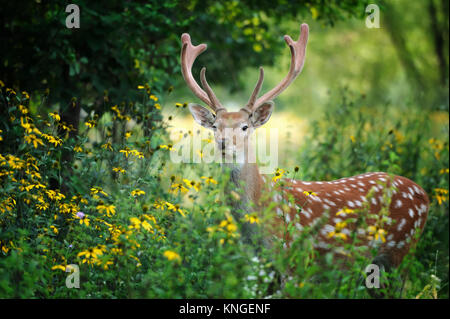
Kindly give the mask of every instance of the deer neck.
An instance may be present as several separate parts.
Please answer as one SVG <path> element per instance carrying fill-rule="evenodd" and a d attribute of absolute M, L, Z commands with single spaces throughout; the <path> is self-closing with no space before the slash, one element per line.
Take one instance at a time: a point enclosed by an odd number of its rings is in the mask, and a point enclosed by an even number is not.
<path fill-rule="evenodd" d="M 243 160 L 236 163 L 224 164 L 230 171 L 231 190 L 237 191 L 240 197 L 232 203 L 234 207 L 238 206 L 242 208 L 246 207 L 248 209 L 250 202 L 259 207 L 259 201 L 263 185 L 263 181 L 257 164 L 247 160 Z"/>

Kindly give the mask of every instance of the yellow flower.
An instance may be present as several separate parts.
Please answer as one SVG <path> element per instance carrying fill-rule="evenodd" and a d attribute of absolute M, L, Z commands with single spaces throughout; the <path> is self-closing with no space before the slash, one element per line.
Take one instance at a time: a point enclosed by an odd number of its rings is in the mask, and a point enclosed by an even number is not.
<path fill-rule="evenodd" d="M 51 225 L 50 227 L 54 233 L 54 234 L 58 234 L 59 231 L 58 230 L 55 226 Z"/>
<path fill-rule="evenodd" d="M 355 144 L 356 140 L 355 137 L 352 135 L 351 134 L 350 138 L 353 144 L 354 142 Z"/>
<path fill-rule="evenodd" d="M 316 196 L 318 195 L 314 192 L 310 191 L 303 191 L 303 195 L 304 194 L 307 196 L 314 195 L 312 196 Z"/>
<path fill-rule="evenodd" d="M 49 113 L 50 117 L 54 119 L 55 121 L 59 122 L 61 119 L 60 115 L 56 112 L 51 112 L 53 113 Z"/>
<path fill-rule="evenodd" d="M 210 176 L 208 177 L 202 176 L 201 178 L 205 180 L 205 183 L 210 184 L 217 184 L 219 183 Z"/>
<path fill-rule="evenodd" d="M 336 214 L 336 216 L 347 214 L 350 214 L 355 212 L 353 211 L 355 210 L 351 209 L 344 207 L 343 209 L 339 210 Z"/>
<path fill-rule="evenodd" d="M 99 193 L 102 194 L 107 197 L 108 195 L 107 193 L 103 191 L 101 187 L 95 186 L 91 188 L 90 191 L 91 196 Z"/>
<path fill-rule="evenodd" d="M 91 264 L 97 263 L 99 262 L 98 257 L 98 256 L 103 254 L 103 250 L 105 250 L 105 247 L 103 246 L 100 246 L 96 247 L 90 248 L 77 254 L 77 257 L 84 257 L 83 261 L 81 262 Z"/>
<path fill-rule="evenodd" d="M 66 266 L 64 265 L 56 265 L 52 267 L 51 270 L 55 270 L 59 269 L 65 272 L 66 270 Z"/>
<path fill-rule="evenodd" d="M 372 226 L 372 225 L 367 228 L 369 234 L 368 239 L 371 240 L 375 239 L 376 240 L 381 240 L 383 243 L 386 242 L 385 235 L 388 233 L 383 229 L 375 227 L 377 226 Z"/>
<path fill-rule="evenodd" d="M 245 214 L 244 219 L 245 217 L 245 221 L 251 223 L 251 224 L 255 223 L 258 224 L 260 222 L 258 217 L 255 215 L 251 215 Z"/>
<path fill-rule="evenodd" d="M 117 208 L 113 205 L 99 205 L 96 207 L 99 212 L 102 213 L 106 212 L 107 216 L 110 217 L 115 214 L 115 208 Z"/>
<path fill-rule="evenodd" d="M 96 122 L 93 120 L 87 120 L 89 121 L 85 122 L 85 125 L 90 128 L 94 128 L 96 126 Z"/>
<path fill-rule="evenodd" d="M 440 174 L 449 174 L 449 168 L 445 168 L 447 169 L 442 169 L 440 170 Z"/>
<path fill-rule="evenodd" d="M 131 192 L 131 196 L 138 196 L 145 195 L 145 191 L 138 189 L 136 189 Z"/>
<path fill-rule="evenodd" d="M 162 144 L 164 145 L 159 145 L 159 148 L 164 149 L 168 149 L 170 151 L 174 150 L 173 149 L 173 145 L 171 144 L 166 145 Z"/>
<path fill-rule="evenodd" d="M 102 148 L 106 150 L 108 150 L 113 151 L 113 150 L 112 146 L 110 142 L 109 142 L 102 144 L 101 147 Z"/>
<path fill-rule="evenodd" d="M 125 138 L 126 140 L 131 137 L 132 133 L 131 131 L 127 131 L 125 134 Z"/>
<path fill-rule="evenodd" d="M 29 134 L 31 135 L 25 135 L 24 137 L 25 141 L 29 144 L 33 144 L 34 148 L 37 148 L 39 144 L 40 145 L 44 145 L 41 139 L 37 138 L 34 134 Z"/>
<path fill-rule="evenodd" d="M 79 145 L 75 146 L 73 150 L 76 152 L 80 153 L 84 150 L 80 147 L 82 146 L 77 146 Z"/>
<path fill-rule="evenodd" d="M 159 103 L 155 103 L 154 107 L 159 110 L 161 109 L 161 107 Z"/>
<path fill-rule="evenodd" d="M 193 188 L 197 191 L 201 190 L 200 189 L 200 183 L 196 183 L 195 181 L 190 181 L 187 179 L 183 179 L 183 180 L 185 183 L 189 188 Z"/>
<path fill-rule="evenodd" d="M 180 213 L 184 218 L 185 216 L 185 212 L 180 208 L 178 204 L 174 204 L 176 205 L 169 203 L 171 202 L 165 202 L 166 207 L 167 205 L 168 210 L 169 210 Z"/>
<path fill-rule="evenodd" d="M 124 168 L 118 167 L 113 167 L 113 170 L 114 172 L 123 173 L 123 174 L 126 173 L 126 170 L 122 169 Z"/>
<path fill-rule="evenodd" d="M 341 240 L 345 240 L 347 239 L 347 235 L 341 231 L 346 227 L 347 223 L 344 221 L 345 222 L 340 222 L 336 223 L 335 228 L 334 230 L 328 233 L 328 237 L 331 238 L 333 237 L 343 239 Z"/>
<path fill-rule="evenodd" d="M 158 209 L 164 210 L 166 205 L 166 202 L 158 200 L 153 204 L 153 208 L 154 206 L 157 210 Z"/>
<path fill-rule="evenodd" d="M 448 201 L 449 198 L 448 193 L 449 195 L 449 191 L 445 189 L 441 188 L 435 188 L 434 190 L 436 194 L 435 197 L 438 201 L 439 205 L 440 205 L 444 202 Z"/>
<path fill-rule="evenodd" d="M 138 85 L 137 88 L 140 90 L 146 88 L 142 85 Z"/>
<path fill-rule="evenodd" d="M 188 192 L 188 189 L 181 183 L 175 183 L 171 185 L 171 189 L 168 191 L 174 193 L 174 194 L 178 194 L 180 191 L 180 193 L 184 193 Z"/>
<path fill-rule="evenodd" d="M 163 254 L 169 261 L 174 261 L 181 262 L 181 258 L 180 255 L 175 252 L 170 250 L 166 250 Z"/>
<path fill-rule="evenodd" d="M 280 169 L 278 167 L 275 173 L 275 175 L 272 179 L 273 182 L 277 182 L 278 180 L 282 178 L 285 172 L 283 169 Z"/>
<path fill-rule="evenodd" d="M 83 225 L 88 226 L 90 225 L 90 221 L 88 217 L 86 216 L 82 218 L 80 218 L 79 222 L 81 225 L 85 224 Z"/>

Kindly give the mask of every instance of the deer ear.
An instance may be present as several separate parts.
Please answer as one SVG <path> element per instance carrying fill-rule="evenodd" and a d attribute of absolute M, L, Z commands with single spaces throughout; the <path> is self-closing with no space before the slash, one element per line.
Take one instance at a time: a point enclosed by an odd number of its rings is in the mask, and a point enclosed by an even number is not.
<path fill-rule="evenodd" d="M 211 128 L 213 124 L 215 121 L 215 115 L 212 113 L 207 109 L 197 104 L 192 104 L 192 103 L 188 105 L 190 111 L 195 121 L 202 126 L 206 128 Z"/>
<path fill-rule="evenodd" d="M 252 113 L 252 117 L 251 117 L 254 128 L 259 127 L 266 123 L 269 119 L 271 115 L 274 108 L 274 104 L 272 101 L 268 101 L 256 108 L 256 110 Z"/>

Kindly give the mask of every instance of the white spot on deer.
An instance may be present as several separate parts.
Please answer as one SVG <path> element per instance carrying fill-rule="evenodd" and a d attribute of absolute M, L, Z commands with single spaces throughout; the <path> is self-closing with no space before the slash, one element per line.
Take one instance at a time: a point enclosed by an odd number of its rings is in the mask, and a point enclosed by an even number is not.
<path fill-rule="evenodd" d="M 283 216 L 283 212 L 281 208 L 277 207 L 276 210 L 277 215 L 279 216 Z"/>
<path fill-rule="evenodd" d="M 285 220 L 288 224 L 291 220 L 290 214 L 288 213 L 284 215 L 285 219 Z"/>
<path fill-rule="evenodd" d="M 401 241 L 397 243 L 397 248 L 401 249 L 402 248 L 405 246 L 405 241 Z"/>
<path fill-rule="evenodd" d="M 388 247 L 391 248 L 395 247 L 397 243 L 394 241 L 389 241 L 387 244 Z"/>
<path fill-rule="evenodd" d="M 342 221 L 342 219 L 340 218 L 334 218 L 333 220 L 335 224 L 336 224 Z"/>
<path fill-rule="evenodd" d="M 350 236 L 351 233 L 350 233 L 349 229 L 345 228 L 340 231 L 348 236 Z"/>
<path fill-rule="evenodd" d="M 412 219 L 414 216 L 414 211 L 410 208 L 409 207 L 408 213 Z"/>
<path fill-rule="evenodd" d="M 275 194 L 274 197 L 274 201 L 277 202 L 281 201 L 282 199 L 282 198 L 281 194 Z"/>
<path fill-rule="evenodd" d="M 361 207 L 362 207 L 362 203 L 358 200 L 355 201 L 356 206 Z"/>
<path fill-rule="evenodd" d="M 330 209 L 330 206 L 329 206 L 325 204 L 323 204 L 323 209 L 326 211 Z"/>
<path fill-rule="evenodd" d="M 428 209 L 427 205 L 423 204 L 421 204 L 421 211 L 422 213 L 426 213 L 427 211 L 427 207 Z M 421 215 L 421 213 L 418 214 Z"/>
<path fill-rule="evenodd" d="M 325 198 L 324 201 L 325 203 L 331 206 L 336 206 L 336 204 L 332 201 L 329 200 Z"/>
<path fill-rule="evenodd" d="M 335 227 L 329 224 L 327 224 L 320 230 L 322 231 L 320 231 L 322 235 L 326 235 L 331 232 L 335 230 Z"/>
<path fill-rule="evenodd" d="M 374 196 L 371 200 L 371 201 L 373 205 L 377 205 L 377 202 L 375 197 Z"/>
<path fill-rule="evenodd" d="M 370 180 L 369 183 L 372 184 L 376 184 L 376 182 L 372 180 Z"/>
<path fill-rule="evenodd" d="M 357 184 L 362 187 L 366 186 L 365 185 L 364 183 L 360 182 L 357 183 Z"/>
<path fill-rule="evenodd" d="M 305 209 L 301 211 L 301 214 L 305 215 L 305 217 L 309 219 L 311 216 L 312 212 L 308 209 Z"/>
<path fill-rule="evenodd" d="M 296 223 L 295 226 L 299 231 L 302 231 L 303 230 L 303 226 L 299 223 Z"/>
<path fill-rule="evenodd" d="M 397 231 L 401 231 L 405 225 L 406 223 L 406 219 L 404 218 L 403 217 L 398 225 L 397 230 Z"/>
<path fill-rule="evenodd" d="M 313 183 L 310 182 L 301 182 L 305 185 L 309 185 Z"/>
<path fill-rule="evenodd" d="M 357 188 L 357 186 L 353 184 L 351 184 L 350 187 L 355 188 Z"/>
<path fill-rule="evenodd" d="M 390 234 L 385 238 L 389 241 L 392 240 L 394 236 L 392 233 Z"/>
<path fill-rule="evenodd" d="M 347 204 L 349 207 L 355 207 L 354 203 L 352 201 L 348 201 Z"/>
<path fill-rule="evenodd" d="M 398 183 L 401 185 L 403 185 L 403 181 L 400 179 L 398 179 Z"/>
<path fill-rule="evenodd" d="M 319 241 L 319 242 L 313 244 L 314 247 L 325 249 L 328 249 L 329 245 L 329 244 L 323 241 Z"/>
<path fill-rule="evenodd" d="M 322 200 L 320 197 L 313 195 L 308 196 L 313 200 L 317 202 L 321 202 Z"/>
<path fill-rule="evenodd" d="M 345 187 L 344 190 L 348 192 L 349 191 L 351 191 L 351 189 L 347 187 Z"/>
<path fill-rule="evenodd" d="M 402 202 L 399 198 L 398 200 L 396 200 L 394 208 L 398 208 L 402 207 Z"/>

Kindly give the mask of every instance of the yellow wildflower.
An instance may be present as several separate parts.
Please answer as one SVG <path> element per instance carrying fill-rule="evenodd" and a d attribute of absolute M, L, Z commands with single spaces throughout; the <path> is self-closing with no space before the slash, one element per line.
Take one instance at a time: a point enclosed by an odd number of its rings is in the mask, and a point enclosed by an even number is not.
<path fill-rule="evenodd" d="M 169 261 L 174 261 L 181 262 L 181 258 L 179 254 L 175 252 L 170 250 L 166 250 L 163 254 Z"/>

